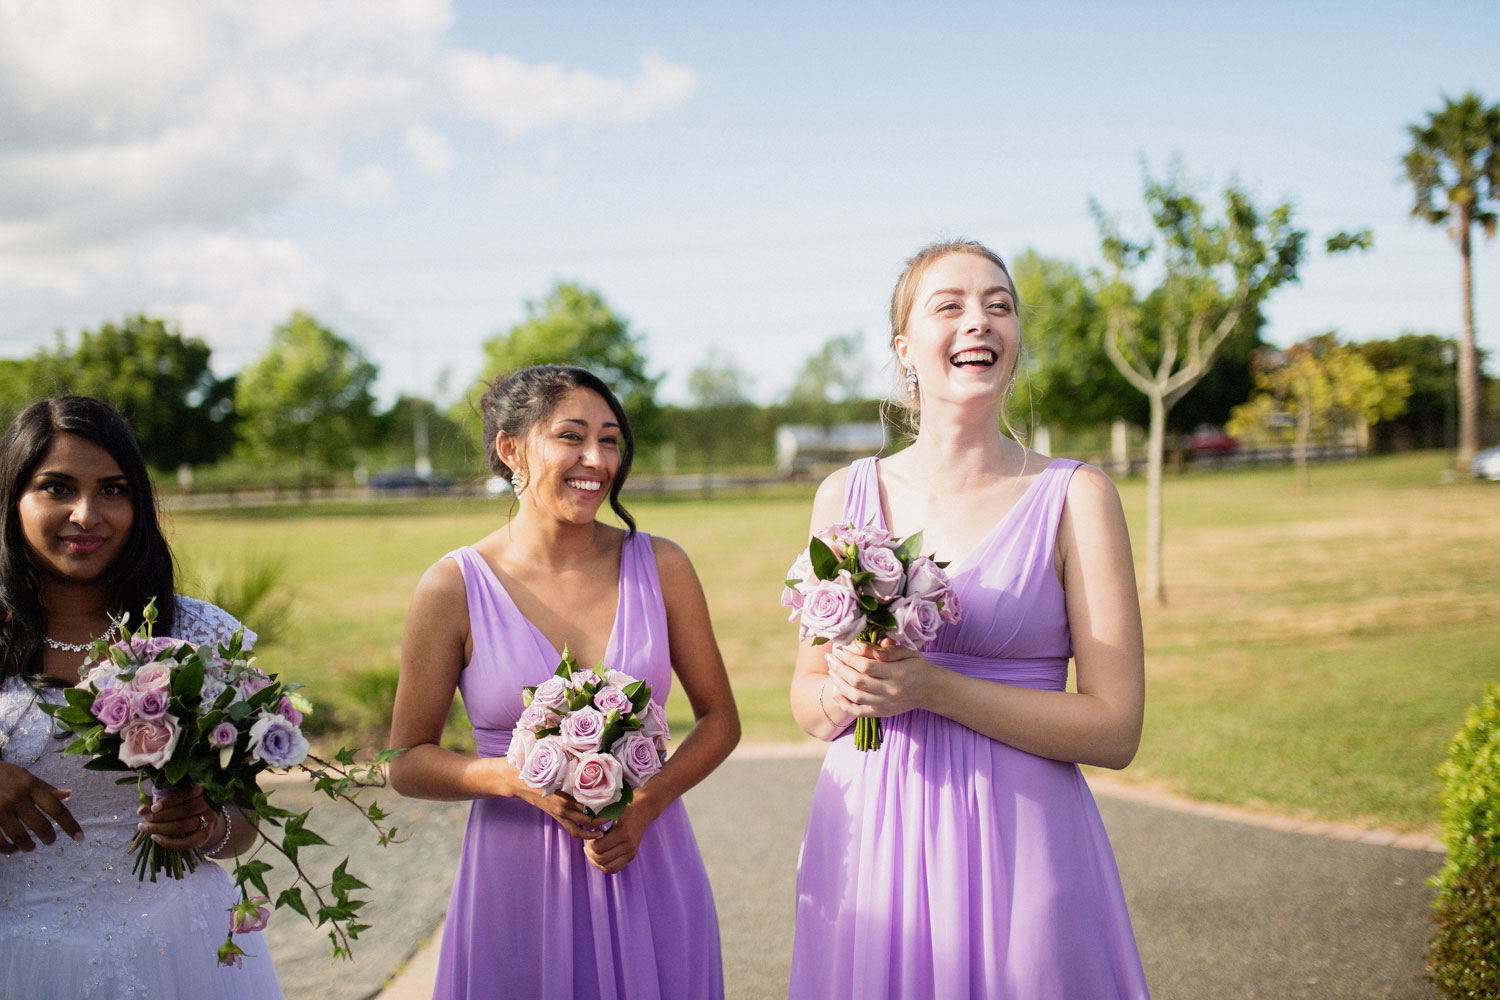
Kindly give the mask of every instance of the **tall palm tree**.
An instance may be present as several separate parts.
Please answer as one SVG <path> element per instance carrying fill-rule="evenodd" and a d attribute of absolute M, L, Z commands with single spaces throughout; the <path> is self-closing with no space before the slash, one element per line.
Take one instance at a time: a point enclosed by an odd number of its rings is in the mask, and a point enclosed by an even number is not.
<path fill-rule="evenodd" d="M 1487 106 L 1477 93 L 1470 91 L 1456 101 L 1445 97 L 1443 109 L 1428 113 L 1426 122 L 1407 126 L 1413 143 L 1402 162 L 1416 193 L 1412 214 L 1434 225 L 1444 224 L 1458 246 L 1462 261 L 1463 326 L 1458 358 L 1459 417 L 1458 465 L 1465 470 L 1479 447 L 1479 374 L 1474 332 L 1471 233 L 1477 223 L 1487 239 L 1493 238 L 1497 228 L 1496 198 L 1500 196 L 1500 104 Z"/>

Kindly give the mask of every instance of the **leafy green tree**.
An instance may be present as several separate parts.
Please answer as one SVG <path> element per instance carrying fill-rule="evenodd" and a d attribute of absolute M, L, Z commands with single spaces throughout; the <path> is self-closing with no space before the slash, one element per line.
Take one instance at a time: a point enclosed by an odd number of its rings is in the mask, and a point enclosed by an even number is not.
<path fill-rule="evenodd" d="M 93 396 L 111 404 L 129 419 L 149 464 L 163 470 L 186 464 L 211 464 L 231 451 L 235 441 L 234 378 L 217 378 L 210 367 L 211 349 L 202 339 L 186 337 L 160 319 L 135 314 L 118 325 L 106 322 L 95 332 L 83 330 L 76 345 L 69 347 L 60 335 L 54 349 L 40 351 L 29 366 L 33 397 L 64 392 Z"/>
<path fill-rule="evenodd" d="M 1458 467 L 1466 469 L 1480 445 L 1480 377 L 1473 316 L 1472 231 L 1477 224 L 1488 240 L 1494 237 L 1497 226 L 1496 200 L 1500 195 L 1500 104 L 1488 105 L 1472 90 L 1459 99 L 1444 98 L 1444 108 L 1428 113 L 1426 121 L 1408 126 L 1412 146 L 1402 159 L 1416 198 L 1411 213 L 1433 225 L 1444 225 L 1457 244 L 1462 264 L 1463 325 L 1458 354 Z"/>
<path fill-rule="evenodd" d="M 1277 288 L 1296 279 L 1307 233 L 1294 227 L 1289 202 L 1262 213 L 1244 192 L 1232 186 L 1224 191 L 1223 218 L 1211 218 L 1207 207 L 1188 191 L 1179 167 L 1164 182 L 1145 176 L 1144 195 L 1155 231 L 1154 240 L 1135 244 L 1122 237 L 1116 224 L 1095 204 L 1103 254 L 1113 273 L 1100 292 L 1106 315 L 1104 351 L 1127 381 L 1147 398 L 1148 408 L 1148 510 L 1145 591 L 1158 604 L 1165 596 L 1162 574 L 1162 470 L 1168 412 L 1209 370 L 1220 347 L 1241 324 L 1252 320 L 1263 301 Z M 1136 286 L 1140 266 L 1157 252 L 1155 286 L 1143 293 Z"/>
<path fill-rule="evenodd" d="M 1352 422 L 1367 427 L 1402 414 L 1411 391 L 1410 370 L 1402 366 L 1379 372 L 1364 356 L 1358 346 L 1341 344 L 1332 330 L 1280 351 L 1266 351 L 1260 354 L 1256 379 L 1259 395 L 1238 409 L 1230 421 L 1230 432 L 1242 437 L 1252 437 L 1259 429 L 1276 425 L 1272 415 L 1282 415 L 1291 422 L 1298 481 L 1305 492 L 1309 488 L 1308 449 L 1315 434 L 1329 437 Z"/>
<path fill-rule="evenodd" d="M 1384 451 L 1399 447 L 1452 447 L 1457 411 L 1455 368 L 1458 347 L 1456 338 L 1437 334 L 1405 332 L 1394 338 L 1364 341 L 1355 346 L 1378 372 L 1404 368 L 1410 373 L 1411 390 L 1406 411 L 1376 428 Z M 1480 350 L 1481 382 L 1489 381 L 1484 376 L 1485 352 Z"/>
<path fill-rule="evenodd" d="M 705 468 L 712 467 L 717 454 L 726 449 L 742 455 L 749 446 L 749 434 L 754 422 L 750 419 L 755 409 L 747 393 L 754 379 L 736 364 L 733 359 L 713 347 L 701 362 L 690 371 L 687 379 L 689 396 L 694 410 L 694 418 L 682 427 L 700 455 Z"/>
<path fill-rule="evenodd" d="M 858 332 L 830 338 L 807 358 L 786 395 L 786 402 L 789 409 L 803 413 L 805 422 L 828 425 L 837 422 L 838 404 L 861 398 L 866 370 L 863 355 L 862 337 Z"/>
<path fill-rule="evenodd" d="M 640 349 L 642 339 L 631 332 L 628 321 L 616 314 L 597 292 L 571 283 L 557 283 L 543 300 L 526 303 L 527 319 L 484 343 L 485 377 L 490 378 L 536 364 L 567 364 L 586 368 L 604 380 L 620 398 L 638 443 L 654 442 L 661 436 L 655 392 L 661 377 L 648 375 L 646 359 Z"/>
<path fill-rule="evenodd" d="M 379 370 L 354 346 L 304 312 L 298 311 L 274 330 L 269 351 L 240 376 L 236 396 L 244 441 L 261 457 L 290 459 L 296 463 L 301 480 L 306 481 L 310 462 L 331 470 L 351 466 L 357 450 L 371 444 L 374 428 L 374 398 L 371 390 Z"/>

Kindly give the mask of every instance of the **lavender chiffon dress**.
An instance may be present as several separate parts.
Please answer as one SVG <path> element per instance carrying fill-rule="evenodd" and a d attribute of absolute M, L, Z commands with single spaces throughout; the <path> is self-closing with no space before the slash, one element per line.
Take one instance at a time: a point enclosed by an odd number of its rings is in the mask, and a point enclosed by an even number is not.
<path fill-rule="evenodd" d="M 796 926 L 790 995 L 793 1000 L 960 997 L 1048 1000 L 1146 998 L 1148 994 L 1110 843 L 1078 766 L 1028 754 L 935 714 L 916 710 L 886 719 L 883 748 L 867 753 L 855 749 L 852 727 L 831 744 L 816 788 L 798 870 Z M 1069 480 L 1079 463 L 1058 459 L 1048 466 L 964 563 L 947 567 L 962 604 L 962 621 L 944 626 L 923 653 L 931 662 L 967 675 L 1035 689 L 1064 690 L 1071 647 L 1064 597 L 1053 566 L 1056 531 Z M 884 524 L 875 459 L 863 459 L 849 471 L 845 515 L 851 522 Z"/>
<path fill-rule="evenodd" d="M 684 806 L 676 800 L 648 827 L 635 858 L 620 872 L 608 876 L 586 862 L 582 841 L 570 837 L 552 817 L 516 798 L 476 799 L 471 809 L 447 915 L 434 998 L 546 998 L 550 1000 L 625 1000 L 629 998 L 722 998 L 721 944 L 711 889 Z M 448 555 L 458 563 L 465 582 L 473 641 L 473 657 L 459 677 L 479 756 L 503 756 L 522 707 L 520 690 L 552 676 L 561 653 L 523 616 L 483 557 L 467 546 Z M 639 532 L 625 539 L 621 559 L 618 608 L 604 663 L 647 681 L 664 703 L 672 682 L 666 617 L 649 536 Z"/>

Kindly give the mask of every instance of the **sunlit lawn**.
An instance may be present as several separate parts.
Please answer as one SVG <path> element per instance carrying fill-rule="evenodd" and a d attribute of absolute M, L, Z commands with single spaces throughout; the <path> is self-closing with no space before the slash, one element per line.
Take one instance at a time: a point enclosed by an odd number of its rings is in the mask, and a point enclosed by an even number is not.
<path fill-rule="evenodd" d="M 1124 778 L 1155 782 L 1191 797 L 1406 828 L 1432 826 L 1437 784 L 1431 772 L 1467 707 L 1500 669 L 1500 485 L 1442 481 L 1443 456 L 1418 454 L 1313 468 L 1313 492 L 1300 495 L 1289 469 L 1194 473 L 1167 481 L 1167 607 L 1146 609 L 1149 713 L 1141 753 Z M 261 648 L 269 666 L 309 685 L 325 728 L 348 731 L 366 743 L 382 739 L 395 679 L 402 622 L 412 588 L 424 568 L 451 548 L 478 538 L 502 522 L 506 502 L 438 499 L 174 513 L 168 518 L 189 594 L 235 559 L 283 558 L 294 610 L 281 638 Z M 698 566 L 741 708 L 747 741 L 799 740 L 785 704 L 794 640 L 776 600 L 783 571 L 805 539 L 811 487 L 702 498 L 634 499 L 630 504 L 642 528 L 681 542 Z M 1121 486 L 1137 543 L 1144 538 L 1144 487 L 1134 480 Z M 686 704 L 676 695 L 668 710 L 678 731 L 689 723 Z"/>

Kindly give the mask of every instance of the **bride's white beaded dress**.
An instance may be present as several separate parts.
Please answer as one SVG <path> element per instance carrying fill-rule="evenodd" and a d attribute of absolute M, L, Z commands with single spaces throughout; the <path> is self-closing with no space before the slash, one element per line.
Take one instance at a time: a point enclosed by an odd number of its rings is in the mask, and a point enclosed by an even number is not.
<path fill-rule="evenodd" d="M 148 998 L 155 1000 L 273 1000 L 283 997 L 265 940 L 258 932 L 235 938 L 247 954 L 240 967 L 219 967 L 217 956 L 237 894 L 229 874 L 209 860 L 183 880 L 137 881 L 128 850 L 138 822 L 136 786 L 115 784 L 120 772 L 86 771 L 82 755 L 63 755 L 71 736 L 61 736 L 38 702 L 62 702 L 61 688 L 36 689 L 13 676 L 0 684 L 0 760 L 26 769 L 54 786 L 72 790 L 66 804 L 85 832 L 83 844 L 59 832 L 55 844 L 0 857 L 0 997 L 33 1000 Z M 239 622 L 215 605 L 179 596 L 173 637 L 197 643 L 228 641 Z"/>

